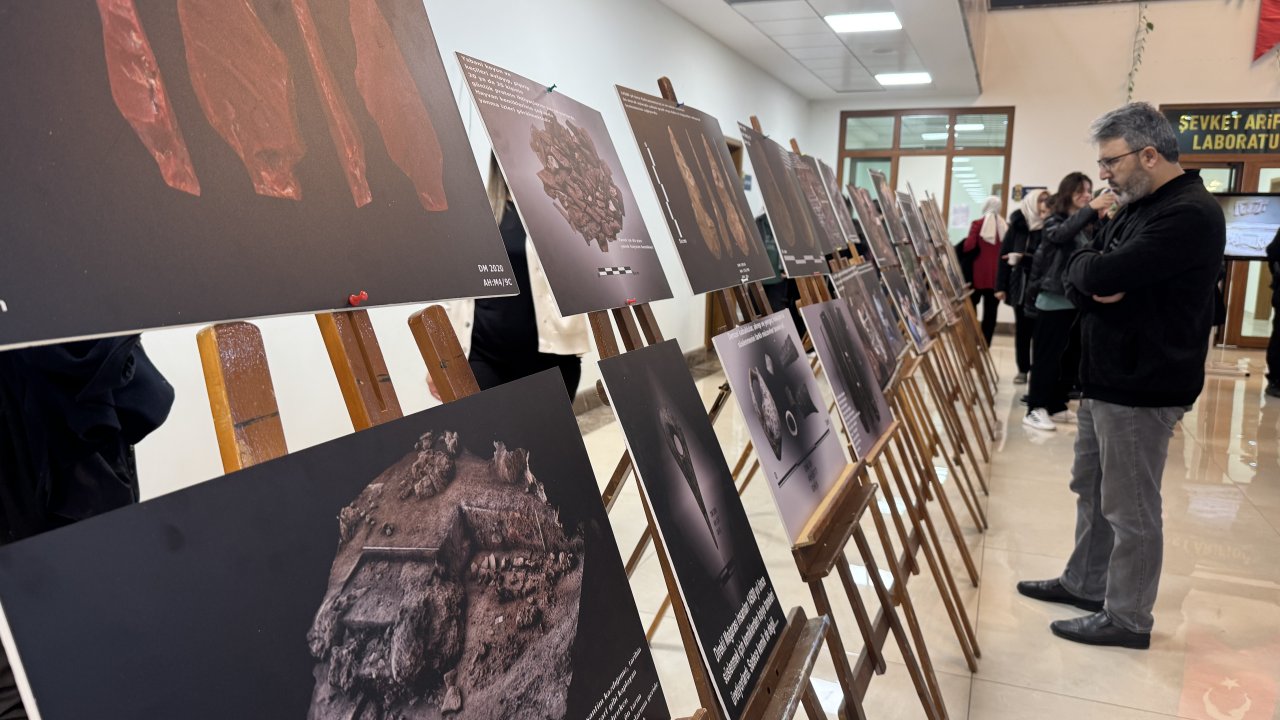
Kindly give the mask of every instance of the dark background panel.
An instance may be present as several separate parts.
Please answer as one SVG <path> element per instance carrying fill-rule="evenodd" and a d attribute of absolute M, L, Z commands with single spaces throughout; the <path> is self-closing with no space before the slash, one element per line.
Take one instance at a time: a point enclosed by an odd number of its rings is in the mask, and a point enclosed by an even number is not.
<path fill-rule="evenodd" d="M 691 162 L 692 142 L 701 147 L 701 137 L 705 136 L 710 146 L 720 155 L 725 167 L 732 169 L 725 139 L 715 118 L 686 105 L 673 109 L 672 113 L 654 114 L 633 108 L 627 96 L 637 96 L 661 103 L 669 103 L 663 99 L 619 86 L 618 90 L 642 159 L 693 293 L 698 294 L 774 277 L 774 271 L 765 252 L 736 172 L 731 172 L 729 191 L 735 198 L 735 204 L 745 226 L 752 252 L 745 257 L 736 250 L 723 249 L 720 258 L 716 258 L 706 246 L 695 218 L 692 201 L 680 173 L 670 142 L 669 128 L 674 132 L 687 159 Z M 715 186 L 703 187 L 704 202 L 709 202 Z M 741 261 L 747 263 L 747 272 L 742 272 L 738 265 Z M 679 234 L 672 224 L 672 215 L 680 229 Z"/>
<path fill-rule="evenodd" d="M 707 664 L 722 698 L 728 703 L 730 687 L 721 682 L 723 662 L 716 662 L 711 650 L 745 600 L 745 594 L 759 577 L 768 580 L 766 567 L 717 439 L 677 342 L 669 341 L 600 362 L 601 371 L 654 514 L 654 518 L 671 559 Z M 666 406 L 683 428 L 706 504 L 721 517 L 725 531 L 719 548 L 712 547 L 699 512 L 683 475 L 668 449 L 659 417 L 661 407 Z M 732 559 L 736 570 L 728 583 L 720 584 L 712 574 L 726 556 Z M 785 615 L 776 601 L 768 616 L 785 626 Z M 730 717 L 739 717 L 747 697 L 735 706 L 730 704 Z M 764 662 L 754 670 L 751 686 L 755 685 L 764 669 Z"/>
<path fill-rule="evenodd" d="M 0 230 L 6 256 L 0 267 L 0 297 L 9 308 L 0 317 L 0 346 L 174 325 L 342 308 L 349 293 L 368 290 L 371 304 L 392 304 L 467 296 L 509 294 L 512 288 L 485 287 L 484 278 L 511 278 L 508 271 L 481 276 L 476 265 L 507 263 L 423 6 L 415 0 L 379 0 L 429 112 L 443 151 L 448 211 L 426 212 L 409 179 L 393 162 L 354 82 L 355 54 L 347 0 L 309 0 L 330 66 L 364 141 L 372 203 L 357 209 L 349 191 L 290 4 L 255 0 L 253 6 L 269 34 L 289 59 L 298 128 L 307 151 L 294 170 L 303 191 L 299 201 L 257 195 L 242 161 L 210 124 L 198 102 L 188 69 L 176 4 L 170 0 L 138 0 L 137 6 L 202 189 L 199 198 L 168 187 L 150 153 L 112 101 L 98 9 L 91 0 L 7 2 L 0 9 L 0 135 L 6 139 L 0 158 Z"/>
<path fill-rule="evenodd" d="M 456 430 L 467 450 L 487 459 L 496 440 L 530 451 L 531 468 L 568 524 L 582 524 L 586 537 L 582 597 L 568 709 L 569 717 L 584 717 L 634 651 L 646 645 L 619 553 L 556 370 L 284 457 L 271 462 L 0 549 L 0 598 L 44 718 L 223 720 L 242 717 L 305 718 L 314 684 L 306 634 L 324 597 L 338 541 L 338 515 L 377 475 L 412 451 L 414 443 L 426 430 Z M 657 677 L 651 658 L 637 659 L 637 686 L 648 687 Z M 669 718 L 661 693 L 652 702 L 647 718 Z M 539 408 L 536 416 L 518 409 Z"/>

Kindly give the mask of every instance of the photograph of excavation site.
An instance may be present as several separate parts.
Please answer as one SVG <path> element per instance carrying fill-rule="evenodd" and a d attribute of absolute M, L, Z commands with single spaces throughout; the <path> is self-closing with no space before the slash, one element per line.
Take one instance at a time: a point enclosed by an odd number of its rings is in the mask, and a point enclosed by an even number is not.
<path fill-rule="evenodd" d="M 0 549 L 0 598 L 17 653 L 10 652 L 45 720 L 166 718 L 217 720 L 238 717 L 320 720 L 476 720 L 585 718 L 601 700 L 641 709 L 635 718 L 670 718 L 615 542 L 558 373 L 552 371 L 285 456 L 231 475 Z M 619 675 L 632 678 L 625 688 L 611 687 Z"/>

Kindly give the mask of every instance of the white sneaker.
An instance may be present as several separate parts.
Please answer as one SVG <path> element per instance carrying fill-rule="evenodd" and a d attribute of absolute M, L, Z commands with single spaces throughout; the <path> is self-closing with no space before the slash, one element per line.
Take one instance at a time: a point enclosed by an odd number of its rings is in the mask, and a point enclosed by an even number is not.
<path fill-rule="evenodd" d="M 1050 418 L 1046 410 L 1042 408 L 1035 408 L 1023 418 L 1023 425 L 1039 430 L 1046 431 L 1054 431 L 1057 429 L 1055 424 Z"/>
<path fill-rule="evenodd" d="M 1056 423 L 1063 424 L 1073 424 L 1077 423 L 1077 414 L 1071 410 L 1067 409 L 1053 414 L 1049 416 L 1050 420 Z"/>

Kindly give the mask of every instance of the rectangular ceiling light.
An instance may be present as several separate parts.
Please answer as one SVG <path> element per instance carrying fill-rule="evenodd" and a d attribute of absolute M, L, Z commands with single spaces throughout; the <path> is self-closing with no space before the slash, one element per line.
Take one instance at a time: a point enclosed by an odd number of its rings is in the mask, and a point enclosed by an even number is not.
<path fill-rule="evenodd" d="M 981 123 L 958 123 L 955 127 L 956 132 L 980 132 L 985 130 L 985 125 Z"/>
<path fill-rule="evenodd" d="M 932 83 L 932 76 L 927 72 L 908 72 L 906 73 L 883 73 L 875 75 L 875 78 L 880 85 L 885 86 L 922 85 L 926 85 Z"/>
<path fill-rule="evenodd" d="M 925 133 L 921 133 L 921 139 L 925 141 L 935 141 L 946 140 L 948 137 L 948 133 L 944 132 L 927 132 Z"/>
<path fill-rule="evenodd" d="M 824 19 L 836 33 L 859 33 L 889 31 L 902 29 L 901 23 L 895 12 L 875 12 L 873 13 L 847 13 L 827 15 Z"/>
<path fill-rule="evenodd" d="M 961 158 L 953 158 L 953 164 L 966 164 L 970 163 L 970 158 L 959 157 Z"/>

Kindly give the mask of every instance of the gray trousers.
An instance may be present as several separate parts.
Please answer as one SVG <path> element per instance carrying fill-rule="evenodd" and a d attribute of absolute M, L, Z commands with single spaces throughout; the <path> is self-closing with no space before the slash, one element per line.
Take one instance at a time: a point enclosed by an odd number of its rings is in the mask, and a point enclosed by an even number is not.
<path fill-rule="evenodd" d="M 1153 625 L 1153 610 L 1160 577 L 1163 555 L 1161 480 L 1174 427 L 1188 409 L 1180 407 L 1150 408 L 1122 406 L 1085 398 L 1078 411 L 1078 431 L 1070 487 L 1077 496 L 1076 544 L 1061 578 L 1062 586 L 1073 594 L 1091 600 L 1105 600 L 1105 608 L 1115 624 L 1134 632 L 1149 633 Z"/>

